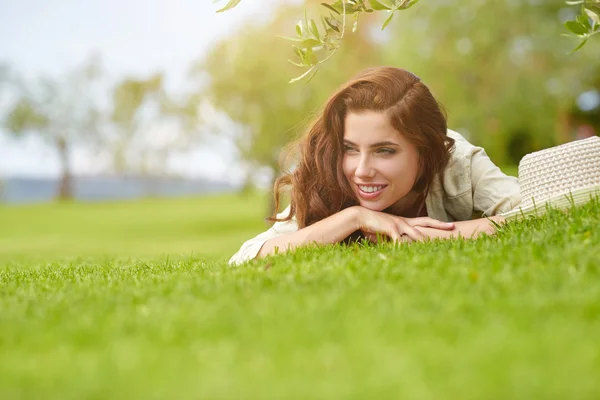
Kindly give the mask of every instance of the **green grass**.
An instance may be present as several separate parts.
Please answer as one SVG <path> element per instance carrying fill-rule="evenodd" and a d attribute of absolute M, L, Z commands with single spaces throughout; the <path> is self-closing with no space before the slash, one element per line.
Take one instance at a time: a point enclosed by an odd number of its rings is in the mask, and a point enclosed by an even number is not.
<path fill-rule="evenodd" d="M 235 196 L 228 196 L 175 199 L 153 199 L 131 202 L 83 203 L 53 203 L 40 205 L 0 206 L 0 263 L 17 259 L 42 262 L 62 258 L 89 257 L 136 257 L 140 258 L 165 255 L 180 257 L 189 257 L 195 254 L 213 258 L 234 252 L 243 240 L 268 227 L 264 219 L 266 208 L 266 197 L 257 195 Z"/>
<path fill-rule="evenodd" d="M 552 212 L 545 217 L 507 225 L 496 237 L 410 245 L 309 248 L 232 268 L 225 263 L 242 241 L 263 230 L 264 197 L 231 197 L 96 204 L 43 205 L 0 208 L 0 398 L 113 399 L 129 398 L 292 399 L 452 399 L 600 399 L 600 201 L 595 201 L 569 213 Z"/>

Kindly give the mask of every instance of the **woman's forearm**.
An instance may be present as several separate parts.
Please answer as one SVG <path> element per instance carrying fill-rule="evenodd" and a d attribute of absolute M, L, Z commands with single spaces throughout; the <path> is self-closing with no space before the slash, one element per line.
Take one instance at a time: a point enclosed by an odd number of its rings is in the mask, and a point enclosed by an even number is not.
<path fill-rule="evenodd" d="M 257 259 L 275 253 L 276 249 L 280 251 L 290 250 L 305 245 L 313 243 L 322 244 L 331 244 L 340 242 L 358 229 L 357 222 L 357 211 L 354 207 L 350 207 L 343 210 L 310 226 L 301 229 L 295 232 L 283 235 L 265 242 L 257 255 Z"/>
<path fill-rule="evenodd" d="M 292 233 L 286 234 L 266 241 L 258 252 L 256 258 L 261 258 L 279 251 L 286 251 L 312 243 L 323 244 L 338 243 L 360 228 L 360 210 L 355 207 L 350 207 L 316 223 Z M 460 237 L 473 238 L 483 234 L 492 234 L 496 233 L 496 227 L 491 221 L 502 223 L 505 219 L 499 216 L 474 220 L 454 222 L 454 228 L 450 230 L 419 226 L 414 227 L 423 234 L 432 239 L 447 239 Z"/>
<path fill-rule="evenodd" d="M 475 238 L 483 234 L 491 235 L 496 233 L 496 228 L 493 222 L 500 224 L 504 222 L 504 218 L 500 216 L 494 216 L 487 218 L 482 218 L 474 220 L 454 222 L 455 228 L 451 230 L 444 230 L 422 227 L 416 228 L 426 236 L 432 239 L 440 238 L 443 239 L 447 239 L 460 237 L 469 238 Z"/>

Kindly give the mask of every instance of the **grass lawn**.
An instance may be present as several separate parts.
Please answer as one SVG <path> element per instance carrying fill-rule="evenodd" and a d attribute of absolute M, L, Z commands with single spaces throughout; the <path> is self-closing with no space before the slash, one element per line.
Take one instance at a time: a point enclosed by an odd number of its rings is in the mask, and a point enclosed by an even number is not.
<path fill-rule="evenodd" d="M 309 248 L 232 268 L 225 261 L 244 240 L 263 230 L 264 197 L 219 196 L 205 198 L 93 204 L 61 204 L 0 207 L 0 399 L 97 399 L 166 398 L 251 399 L 600 399 L 600 201 L 596 201 L 566 214 L 554 211 L 542 218 L 509 224 L 495 237 L 420 244 Z"/>
<path fill-rule="evenodd" d="M 227 196 L 175 199 L 151 199 L 140 201 L 93 203 L 53 203 L 38 205 L 0 206 L 0 263 L 20 261 L 48 262 L 56 259 L 91 257 L 95 259 L 132 257 L 149 259 L 164 255 L 177 258 L 195 256 L 215 258 L 235 252 L 243 241 L 268 227 L 264 219 L 266 211 L 266 197 L 255 195 L 240 196 L 231 195 Z"/>

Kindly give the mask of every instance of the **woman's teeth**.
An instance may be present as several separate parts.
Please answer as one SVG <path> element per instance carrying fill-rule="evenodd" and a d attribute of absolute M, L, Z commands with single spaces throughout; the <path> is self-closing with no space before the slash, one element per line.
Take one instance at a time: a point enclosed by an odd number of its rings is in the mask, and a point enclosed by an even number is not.
<path fill-rule="evenodd" d="M 362 191 L 368 193 L 372 193 L 381 190 L 385 187 L 384 185 L 380 186 L 365 186 L 359 185 L 359 187 Z"/>

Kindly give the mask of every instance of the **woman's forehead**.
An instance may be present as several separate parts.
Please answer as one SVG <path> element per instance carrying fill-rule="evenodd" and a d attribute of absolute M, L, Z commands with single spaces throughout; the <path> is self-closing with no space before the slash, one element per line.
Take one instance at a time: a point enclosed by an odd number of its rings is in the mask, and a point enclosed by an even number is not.
<path fill-rule="evenodd" d="M 370 111 L 356 113 L 352 112 L 347 114 L 345 119 L 344 130 L 344 139 L 357 143 L 374 143 L 384 141 L 392 141 L 397 142 L 401 140 L 401 134 L 392 126 L 388 116 L 384 112 Z"/>

